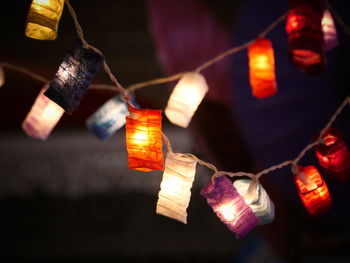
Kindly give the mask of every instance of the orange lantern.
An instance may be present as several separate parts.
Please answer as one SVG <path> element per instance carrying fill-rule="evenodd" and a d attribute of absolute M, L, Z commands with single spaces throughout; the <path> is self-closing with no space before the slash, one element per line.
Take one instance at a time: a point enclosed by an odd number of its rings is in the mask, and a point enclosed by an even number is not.
<path fill-rule="evenodd" d="M 261 98 L 265 98 L 274 95 L 277 91 L 275 71 L 274 53 L 271 41 L 266 39 L 258 38 L 254 43 L 250 45 L 248 49 L 249 65 L 249 70 L 250 84 L 252 89 L 252 93 L 254 97 Z"/>
<path fill-rule="evenodd" d="M 324 144 L 318 145 L 315 150 L 316 150 L 316 155 L 318 159 L 320 164 L 326 171 L 326 172 L 336 180 L 341 181 L 346 181 L 350 179 L 350 155 L 347 147 L 339 132 L 332 128 L 326 130 L 323 136 Z"/>
<path fill-rule="evenodd" d="M 126 143 L 128 154 L 128 165 L 129 169 L 132 169 L 146 172 L 156 170 L 164 170 L 164 163 L 162 149 L 162 135 L 161 128 L 162 122 L 161 110 L 136 109 L 130 105 L 128 107 L 130 115 L 126 117 Z"/>
<path fill-rule="evenodd" d="M 312 215 L 318 215 L 326 211 L 332 204 L 332 200 L 327 186 L 316 167 L 309 165 L 311 166 L 304 167 L 298 166 L 299 174 L 294 174 L 294 181 L 298 190 L 299 195 L 304 205 L 308 212 Z"/>

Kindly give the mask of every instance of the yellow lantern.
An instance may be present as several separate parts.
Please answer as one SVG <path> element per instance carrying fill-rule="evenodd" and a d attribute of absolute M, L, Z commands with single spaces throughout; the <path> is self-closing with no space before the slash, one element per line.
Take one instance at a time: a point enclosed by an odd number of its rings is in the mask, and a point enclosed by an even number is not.
<path fill-rule="evenodd" d="M 0 87 L 2 87 L 4 85 L 5 81 L 5 76 L 3 68 L 0 66 Z"/>
<path fill-rule="evenodd" d="M 175 87 L 169 99 L 167 106 L 165 110 L 165 114 L 172 123 L 181 127 L 186 128 L 189 124 L 194 113 L 198 107 L 208 90 L 208 86 L 205 79 L 202 74 L 193 72 L 194 73 L 188 73 L 183 76 Z"/>
<path fill-rule="evenodd" d="M 25 33 L 27 37 L 40 40 L 53 40 L 57 38 L 57 30 L 59 21 L 62 14 L 63 9 L 65 0 L 33 0 L 29 10 L 26 29 Z"/>
<path fill-rule="evenodd" d="M 48 87 L 47 84 L 41 91 L 36 99 L 34 104 L 22 124 L 23 130 L 30 136 L 37 139 L 46 140 L 49 135 L 53 129 L 60 119 L 64 112 L 64 109 L 52 101 L 43 94 Z"/>
<path fill-rule="evenodd" d="M 187 223 L 187 214 L 186 210 L 189 204 L 190 199 L 191 195 L 191 188 L 194 180 L 195 174 L 196 165 L 197 161 L 191 159 L 177 154 L 173 154 L 167 156 L 165 164 L 165 169 L 163 174 L 163 178 L 161 184 L 161 189 L 158 196 L 158 200 L 157 204 L 156 213 L 162 215 L 172 218 L 181 222 L 185 224 Z"/>

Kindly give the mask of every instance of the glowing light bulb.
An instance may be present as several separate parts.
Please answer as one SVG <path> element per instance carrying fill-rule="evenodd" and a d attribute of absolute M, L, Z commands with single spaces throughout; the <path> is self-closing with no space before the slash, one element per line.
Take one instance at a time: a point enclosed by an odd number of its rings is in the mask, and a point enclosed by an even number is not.
<path fill-rule="evenodd" d="M 208 87 L 204 77 L 198 73 L 188 73 L 183 76 L 175 87 L 170 97 L 166 108 L 165 113 L 170 122 L 179 126 L 185 128 L 190 124 L 191 119 L 198 107 L 208 90 Z"/>

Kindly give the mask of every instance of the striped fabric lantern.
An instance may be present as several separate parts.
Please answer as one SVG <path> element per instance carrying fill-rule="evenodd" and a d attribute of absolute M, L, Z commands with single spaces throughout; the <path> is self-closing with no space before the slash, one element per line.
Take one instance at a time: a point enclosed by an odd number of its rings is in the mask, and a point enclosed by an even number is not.
<path fill-rule="evenodd" d="M 82 97 L 85 93 L 91 82 L 94 76 L 99 69 L 104 59 L 103 56 L 90 49 L 87 49 L 83 47 L 80 41 L 76 41 L 74 46 L 65 57 L 58 70 L 55 77 L 51 82 L 48 90 L 44 94 L 63 108 L 70 115 L 78 106 Z"/>
<path fill-rule="evenodd" d="M 26 36 L 30 38 L 41 40 L 53 40 L 57 38 L 57 34 L 58 24 L 61 17 L 64 6 L 64 0 L 33 0 L 30 7 L 27 20 L 27 24 L 25 32 Z"/>
<path fill-rule="evenodd" d="M 198 107 L 208 90 L 208 86 L 205 79 L 202 74 L 198 73 L 188 73 L 183 76 L 175 87 L 169 99 L 167 106 L 165 110 L 165 114 L 170 122 L 179 126 L 185 128 L 190 124 L 191 119 Z"/>
<path fill-rule="evenodd" d="M 286 30 L 288 38 L 288 49 L 289 57 L 293 65 L 302 70 L 308 73 L 315 74 L 321 73 L 325 68 L 324 45 L 324 41 L 321 21 L 323 16 L 324 8 L 324 0 L 289 0 L 290 6 L 287 16 L 286 23 Z"/>
<path fill-rule="evenodd" d="M 237 190 L 239 194 L 243 197 L 245 201 L 253 211 L 255 215 L 259 221 L 259 225 L 263 225 L 271 223 L 274 220 L 275 212 L 274 204 L 273 204 L 264 188 L 258 183 L 251 196 L 247 193 L 250 185 L 252 181 L 251 179 L 238 179 L 232 184 Z"/>
<path fill-rule="evenodd" d="M 126 143 L 128 155 L 128 167 L 131 169 L 147 172 L 155 170 L 164 170 L 164 163 L 162 149 L 162 121 L 161 111 L 159 110 L 137 109 L 130 105 L 128 108 L 130 115 L 126 117 Z"/>
<path fill-rule="evenodd" d="M 316 146 L 315 151 L 320 165 L 324 168 L 328 175 L 332 177 L 333 179 L 342 182 L 347 182 L 350 178 L 350 155 L 347 147 L 340 133 L 336 130 L 332 128 L 328 128 L 325 133 L 323 137 L 324 143 Z"/>
<path fill-rule="evenodd" d="M 336 46 L 338 45 L 338 37 L 336 27 L 333 19 L 331 14 L 329 10 L 325 9 L 322 20 L 322 28 L 324 36 L 325 48 L 326 51 L 328 51 L 332 49 Z"/>
<path fill-rule="evenodd" d="M 249 78 L 253 96 L 259 98 L 264 98 L 269 97 L 277 93 L 277 89 L 275 71 L 275 66 L 274 53 L 271 41 L 266 39 L 258 38 L 254 43 L 250 45 L 248 49 L 249 67 Z"/>
<path fill-rule="evenodd" d="M 34 103 L 30 111 L 26 117 L 22 124 L 22 129 L 30 136 L 37 139 L 46 140 L 60 119 L 64 112 L 64 110 L 58 105 L 49 99 L 43 94 L 48 87 L 46 84 L 39 94 Z"/>
<path fill-rule="evenodd" d="M 239 237 L 243 237 L 253 228 L 258 224 L 259 220 L 255 215 L 252 210 L 245 202 L 243 198 L 233 186 L 230 180 L 226 176 L 214 177 L 214 182 L 210 181 L 201 191 L 201 195 L 206 199 L 208 203 L 219 218 L 227 227 Z"/>
<path fill-rule="evenodd" d="M 191 193 L 191 188 L 194 180 L 196 169 L 196 161 L 184 156 L 177 154 L 168 155 L 165 162 L 165 168 L 162 181 L 160 185 L 161 189 L 159 193 L 158 198 L 156 213 L 179 221 L 185 224 L 187 223 L 187 214 L 186 210 L 189 204 Z"/>
<path fill-rule="evenodd" d="M 4 85 L 5 81 L 5 74 L 3 69 L 4 68 L 0 66 L 0 87 L 2 87 Z"/>
<path fill-rule="evenodd" d="M 314 166 L 310 165 L 305 167 L 298 166 L 299 174 L 294 174 L 294 181 L 296 185 L 299 195 L 304 205 L 308 212 L 312 215 L 318 215 L 328 210 L 332 203 L 332 200 L 327 186 L 319 172 Z"/>

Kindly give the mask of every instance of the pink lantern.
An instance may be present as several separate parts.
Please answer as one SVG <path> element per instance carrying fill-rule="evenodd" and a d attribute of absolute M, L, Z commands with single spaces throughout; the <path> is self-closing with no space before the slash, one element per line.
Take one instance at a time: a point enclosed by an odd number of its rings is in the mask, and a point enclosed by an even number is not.
<path fill-rule="evenodd" d="M 333 48 L 338 45 L 338 39 L 337 32 L 334 21 L 330 12 L 328 11 L 330 10 L 325 9 L 322 20 L 322 29 L 324 38 L 325 46 L 325 50 L 327 51 Z"/>
<path fill-rule="evenodd" d="M 34 104 L 22 124 L 23 130 L 30 136 L 37 139 L 46 140 L 49 135 L 53 129 L 60 119 L 64 112 L 64 109 L 59 106 L 44 95 L 44 93 L 47 89 L 49 85 L 45 85 L 41 91 L 36 99 Z"/>

